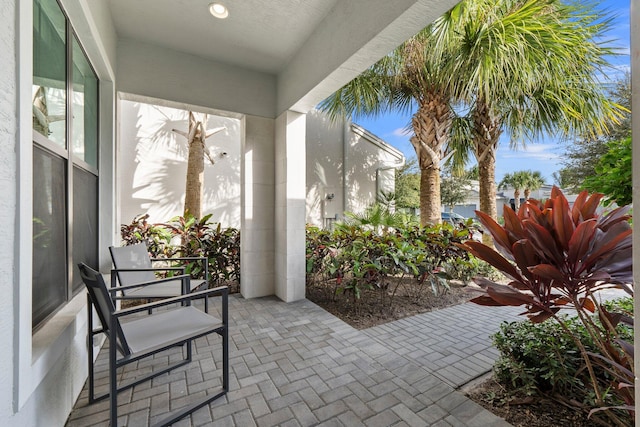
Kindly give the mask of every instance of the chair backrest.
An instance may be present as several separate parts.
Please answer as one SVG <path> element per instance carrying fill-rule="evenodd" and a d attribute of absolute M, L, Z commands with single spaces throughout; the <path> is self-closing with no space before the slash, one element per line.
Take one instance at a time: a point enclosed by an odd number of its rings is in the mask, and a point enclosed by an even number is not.
<path fill-rule="evenodd" d="M 119 247 L 109 247 L 112 259 L 115 269 L 151 269 L 152 266 L 147 247 L 145 243 L 139 243 L 137 244 Z M 126 272 L 116 272 L 119 283 L 123 286 L 137 283 L 153 281 L 156 277 L 152 271 Z"/>
<path fill-rule="evenodd" d="M 94 270 L 83 263 L 78 264 L 82 279 L 88 291 L 91 301 L 95 308 L 98 315 L 104 331 L 108 332 L 110 329 L 112 313 L 116 310 L 112 299 L 110 296 L 102 274 Z M 128 355 L 131 353 L 118 319 L 116 319 L 116 330 L 115 332 L 116 340 L 115 344 L 120 352 L 124 355 Z M 110 333 L 108 336 L 114 335 Z M 114 346 L 114 343 L 109 344 Z"/>

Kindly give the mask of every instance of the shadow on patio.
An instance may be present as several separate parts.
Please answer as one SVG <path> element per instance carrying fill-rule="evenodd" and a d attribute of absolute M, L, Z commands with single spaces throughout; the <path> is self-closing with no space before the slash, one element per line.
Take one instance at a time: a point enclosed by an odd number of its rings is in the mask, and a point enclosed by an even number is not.
<path fill-rule="evenodd" d="M 218 425 L 223 426 L 308 426 L 312 425 L 379 426 L 509 426 L 455 389 L 490 370 L 498 352 L 490 346 L 489 335 L 497 330 L 501 321 L 515 318 L 519 308 L 487 308 L 469 303 L 411 317 L 365 330 L 358 331 L 309 301 L 285 304 L 274 297 L 246 300 L 236 294 L 229 298 L 230 344 L 230 391 L 226 396 L 175 424 L 182 426 Z M 221 375 L 220 338 L 212 334 L 210 342 L 203 338 L 196 341 L 193 363 L 119 394 L 119 426 L 146 426 L 158 421 L 169 412 L 187 404 L 187 400 L 219 388 Z M 88 405 L 86 385 L 68 420 L 67 426 L 108 425 L 108 400 Z M 96 370 L 98 392 L 107 391 L 107 352 L 105 347 L 99 355 Z M 161 366 L 181 351 L 177 349 L 156 358 L 151 365 Z M 148 363 L 141 370 L 152 368 Z"/>

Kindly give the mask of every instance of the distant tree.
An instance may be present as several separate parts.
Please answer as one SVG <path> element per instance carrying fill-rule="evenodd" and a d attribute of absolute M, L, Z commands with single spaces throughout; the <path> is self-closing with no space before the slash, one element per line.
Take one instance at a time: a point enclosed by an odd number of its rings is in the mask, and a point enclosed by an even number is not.
<path fill-rule="evenodd" d="M 515 210 L 518 211 L 520 204 L 520 192 L 526 185 L 526 176 L 523 170 L 517 172 L 509 173 L 505 174 L 503 178 L 498 185 L 498 188 L 502 189 L 513 188 L 514 190 L 514 196 Z"/>
<path fill-rule="evenodd" d="M 479 178 L 479 173 L 478 166 L 476 165 L 474 166 L 468 170 L 466 172 L 467 177 L 471 180 L 478 180 Z"/>
<path fill-rule="evenodd" d="M 595 166 L 595 174 L 586 178 L 582 187 L 591 192 L 599 192 L 604 193 L 607 197 L 604 203 L 608 205 L 613 202 L 621 206 L 632 204 L 632 138 L 629 137 L 621 141 L 612 141 L 605 145 L 608 150 L 599 160 Z"/>
<path fill-rule="evenodd" d="M 395 204 L 397 208 L 403 208 L 416 209 L 420 207 L 420 172 L 418 166 L 417 159 L 414 157 L 408 159 L 404 167 L 395 170 Z"/>
<path fill-rule="evenodd" d="M 440 193 L 442 205 L 448 207 L 450 212 L 452 211 L 455 205 L 464 203 L 468 195 L 470 184 L 469 174 L 466 172 L 459 176 L 457 176 L 449 169 L 445 169 L 442 175 L 441 182 L 441 191 Z"/>
<path fill-rule="evenodd" d="M 614 101 L 626 109 L 619 123 L 611 126 L 608 133 L 598 138 L 583 138 L 572 143 L 565 151 L 563 166 L 554 177 L 556 181 L 563 189 L 576 192 L 586 188 L 583 184 L 585 180 L 596 175 L 596 166 L 601 158 L 609 151 L 608 143 L 612 141 L 622 141 L 631 135 L 631 84 L 630 75 L 626 74 L 622 79 L 616 82 L 615 87 L 610 96 Z"/>
<path fill-rule="evenodd" d="M 524 175 L 525 179 L 524 190 L 524 196 L 525 200 L 528 200 L 532 191 L 539 189 L 545 183 L 543 177 L 539 171 L 534 171 L 526 170 Z"/>

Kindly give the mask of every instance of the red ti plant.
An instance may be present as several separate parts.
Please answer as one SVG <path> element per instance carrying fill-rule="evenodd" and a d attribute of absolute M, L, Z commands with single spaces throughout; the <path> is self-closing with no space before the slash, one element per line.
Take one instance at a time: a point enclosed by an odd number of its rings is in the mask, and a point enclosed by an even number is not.
<path fill-rule="evenodd" d="M 632 357 L 618 345 L 614 345 L 616 339 L 615 324 L 619 319 L 601 307 L 593 293 L 606 288 L 620 288 L 632 294 L 632 232 L 629 222 L 628 207 L 619 208 L 600 216 L 596 210 L 603 195 L 581 193 L 571 207 L 560 190 L 554 186 L 550 198 L 545 202 L 530 200 L 524 203 L 517 213 L 505 205 L 503 227 L 483 212 L 476 211 L 478 218 L 493 238 L 496 250 L 479 242 L 469 241 L 461 245 L 475 256 L 486 261 L 506 275 L 510 281 L 506 286 L 478 277 L 475 281 L 485 290 L 485 294 L 472 300 L 478 304 L 492 306 L 524 306 L 526 314 L 534 324 L 553 317 L 570 333 L 557 313 L 561 308 L 573 308 L 593 339 L 604 359 L 623 365 L 631 371 Z M 580 349 L 591 379 L 598 405 L 604 405 L 602 388 L 610 385 L 600 385 L 594 372 L 592 360 L 577 336 L 573 338 Z M 597 325 L 590 314 L 598 310 L 602 325 Z M 626 392 L 633 396 L 633 390 L 625 386 Z"/>

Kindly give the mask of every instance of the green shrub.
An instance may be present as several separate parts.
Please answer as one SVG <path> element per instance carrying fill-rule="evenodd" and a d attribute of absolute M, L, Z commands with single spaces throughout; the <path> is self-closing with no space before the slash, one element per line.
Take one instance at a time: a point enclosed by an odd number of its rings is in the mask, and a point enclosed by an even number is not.
<path fill-rule="evenodd" d="M 558 323 L 546 322 L 536 324 L 529 322 L 505 322 L 500 327 L 500 332 L 493 335 L 493 343 L 500 352 L 500 357 L 494 365 L 494 371 L 498 380 L 502 383 L 529 394 L 558 392 L 567 395 L 576 395 L 584 386 L 581 376 L 577 375 L 583 366 L 583 361 L 581 355 L 572 338 Z M 580 326 L 574 321 L 566 320 L 570 328 L 576 334 Z"/>
<path fill-rule="evenodd" d="M 136 216 L 131 224 L 121 224 L 121 232 L 122 244 L 127 245 L 145 242 L 152 257 L 159 258 L 176 256 L 189 257 L 206 257 L 208 261 L 208 267 L 211 284 L 217 284 L 231 281 L 240 283 L 240 230 L 233 228 L 222 228 L 219 223 L 210 222 L 211 215 L 207 215 L 198 220 L 191 216 L 185 217 L 177 216 L 165 223 L 151 224 L 147 222 L 149 214 Z M 203 266 L 199 263 L 191 263 L 186 266 L 186 272 L 194 277 L 203 277 Z"/>
<path fill-rule="evenodd" d="M 322 287 L 330 290 L 334 299 L 341 295 L 352 297 L 356 304 L 364 290 L 375 290 L 382 302 L 391 305 L 397 292 L 406 282 L 406 278 L 413 278 L 415 286 L 406 287 L 410 297 L 417 303 L 428 291 L 438 295 L 449 291 L 447 279 L 460 274 L 470 275 L 487 264 L 472 263 L 473 257 L 456 245 L 469 239 L 469 230 L 464 227 L 454 227 L 448 224 L 425 228 L 415 224 L 387 221 L 382 221 L 371 211 L 367 217 L 358 217 L 351 215 L 349 222 L 338 224 L 332 232 L 308 225 L 306 231 L 306 270 L 307 286 L 325 285 Z M 464 273 L 457 272 L 465 268 Z"/>
<path fill-rule="evenodd" d="M 538 394 L 552 396 L 557 394 L 590 405 L 594 405 L 593 394 L 588 386 L 590 380 L 585 368 L 584 360 L 572 336 L 579 337 L 586 350 L 596 354 L 600 351 L 578 317 L 560 316 L 568 331 L 559 322 L 547 321 L 541 323 L 523 322 L 504 322 L 500 327 L 500 331 L 492 336 L 493 342 L 501 355 L 494 365 L 494 373 L 499 381 L 513 390 L 523 391 L 528 394 Z M 625 325 L 619 324 L 616 328 L 620 338 L 633 343 L 633 330 Z M 609 384 L 612 380 L 610 374 L 600 366 L 596 366 L 595 371 L 600 384 Z M 631 298 L 605 303 L 613 308 L 626 305 Z M 613 395 L 607 395 L 608 404 L 620 404 L 619 400 Z M 599 326 L 599 321 L 594 317 L 593 322 Z"/>

